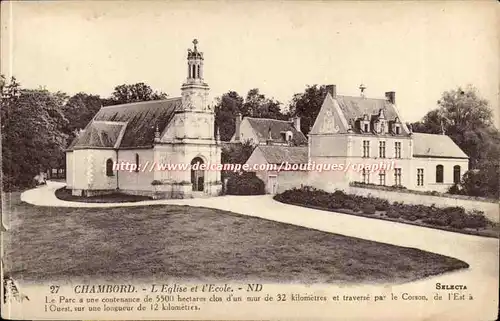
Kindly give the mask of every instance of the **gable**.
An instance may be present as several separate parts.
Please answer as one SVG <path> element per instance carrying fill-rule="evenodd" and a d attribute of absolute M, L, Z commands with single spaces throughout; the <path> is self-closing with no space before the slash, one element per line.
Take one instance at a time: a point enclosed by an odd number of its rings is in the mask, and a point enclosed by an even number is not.
<path fill-rule="evenodd" d="M 262 164 L 266 164 L 267 162 L 260 148 L 258 147 L 256 148 L 255 148 L 250 156 L 246 162 L 246 164 L 253 165 Z"/>
<path fill-rule="evenodd" d="M 92 121 L 86 128 L 74 141 L 71 145 L 72 149 L 93 148 L 116 148 L 120 143 L 126 128 L 126 123 L 122 122 Z"/>
<path fill-rule="evenodd" d="M 330 94 L 326 94 L 323 104 L 311 130 L 310 134 L 315 135 L 329 134 L 342 133 L 347 133 L 348 125 L 344 117 L 343 113 Z"/>

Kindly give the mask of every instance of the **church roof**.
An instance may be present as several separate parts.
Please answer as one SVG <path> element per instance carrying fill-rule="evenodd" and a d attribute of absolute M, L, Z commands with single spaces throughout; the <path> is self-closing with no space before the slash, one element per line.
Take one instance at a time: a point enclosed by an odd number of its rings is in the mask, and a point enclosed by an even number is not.
<path fill-rule="evenodd" d="M 291 146 L 269 145 L 260 145 L 256 148 L 261 150 L 264 157 L 269 164 L 280 164 L 283 162 L 287 162 L 291 164 L 304 164 L 308 163 L 308 147 L 298 146 Z"/>
<path fill-rule="evenodd" d="M 76 148 L 98 147 L 99 148 L 113 148 L 118 145 L 119 145 L 120 141 L 123 136 L 124 129 L 126 128 L 126 123 L 120 122 L 115 122 L 93 121 L 87 127 L 81 134 L 78 138 L 74 140 L 70 147 L 71 149 Z"/>
<path fill-rule="evenodd" d="M 302 145 L 307 144 L 307 139 L 303 133 L 296 129 L 290 121 L 276 120 L 277 119 L 260 118 L 246 117 L 245 119 L 248 121 L 258 138 L 259 142 L 265 142 L 269 137 L 269 131 L 271 131 L 271 137 L 273 142 L 280 143 L 286 143 L 285 139 L 282 134 L 287 131 L 291 131 L 293 136 L 292 137 L 292 142 L 296 145 Z"/>
<path fill-rule="evenodd" d="M 414 146 L 413 155 L 415 157 L 424 157 L 447 158 L 469 158 L 460 148 L 449 136 L 445 135 L 434 134 L 420 133 L 413 133 L 412 137 Z"/>
<path fill-rule="evenodd" d="M 68 149 L 89 148 L 134 148 L 152 146 L 154 142 L 156 127 L 158 127 L 159 133 L 163 131 L 173 117 L 175 109 L 182 104 L 181 97 L 163 100 L 149 101 L 102 107 L 81 135 L 74 140 Z M 115 133 L 124 128 L 120 141 L 116 145 L 118 137 Z"/>

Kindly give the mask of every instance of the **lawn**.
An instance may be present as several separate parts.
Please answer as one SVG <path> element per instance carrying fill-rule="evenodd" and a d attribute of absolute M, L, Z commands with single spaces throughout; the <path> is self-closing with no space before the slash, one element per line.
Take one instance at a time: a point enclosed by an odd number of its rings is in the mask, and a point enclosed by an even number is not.
<path fill-rule="evenodd" d="M 5 235 L 5 268 L 15 279 L 53 281 L 71 278 L 80 279 L 99 278 L 111 281 L 135 280 L 238 281 L 322 283 L 401 283 L 445 272 L 468 267 L 467 263 L 456 259 L 411 248 L 406 248 L 323 232 L 292 225 L 245 216 L 213 209 L 179 206 L 149 206 L 94 209 L 36 207 L 20 202 L 14 202 L 7 207 L 11 209 L 11 219 L 7 221 L 11 231 Z"/>

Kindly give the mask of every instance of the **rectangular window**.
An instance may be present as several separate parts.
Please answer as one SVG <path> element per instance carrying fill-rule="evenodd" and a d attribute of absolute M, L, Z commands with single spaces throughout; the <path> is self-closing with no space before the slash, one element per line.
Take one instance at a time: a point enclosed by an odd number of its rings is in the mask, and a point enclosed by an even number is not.
<path fill-rule="evenodd" d="M 370 157 L 370 145 L 368 140 L 364 140 L 363 143 L 363 157 L 367 158 Z"/>
<path fill-rule="evenodd" d="M 401 158 L 401 142 L 395 142 L 395 158 Z"/>
<path fill-rule="evenodd" d="M 368 184 L 370 183 L 370 175 L 369 171 L 368 171 L 365 169 L 363 169 L 362 172 L 363 179 L 363 183 Z"/>
<path fill-rule="evenodd" d="M 385 171 L 380 171 L 379 176 L 379 185 L 386 185 L 386 175 Z"/>
<path fill-rule="evenodd" d="M 364 126 L 364 132 L 368 132 L 369 130 L 369 125 L 365 123 Z"/>
<path fill-rule="evenodd" d="M 384 141 L 380 141 L 379 144 L 379 157 L 381 158 L 385 158 L 386 156 L 386 142 Z"/>
<path fill-rule="evenodd" d="M 395 168 L 395 178 L 394 176 L 395 185 L 400 186 L 401 184 L 401 168 Z"/>
<path fill-rule="evenodd" d="M 418 169 L 417 170 L 417 186 L 423 186 L 424 184 L 424 169 L 420 168 Z"/>
<path fill-rule="evenodd" d="M 398 125 L 397 124 L 395 128 L 395 132 L 398 136 L 400 133 L 400 126 Z"/>

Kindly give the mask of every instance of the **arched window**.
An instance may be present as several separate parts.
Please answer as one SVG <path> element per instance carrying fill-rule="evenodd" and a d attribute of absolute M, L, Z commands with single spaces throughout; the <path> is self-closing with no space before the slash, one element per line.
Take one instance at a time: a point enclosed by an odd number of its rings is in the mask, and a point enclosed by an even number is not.
<path fill-rule="evenodd" d="M 198 65 L 197 68 L 197 75 L 199 79 L 200 77 L 200 65 Z"/>
<path fill-rule="evenodd" d="M 196 78 L 196 65 L 193 64 L 192 67 L 192 78 Z"/>
<path fill-rule="evenodd" d="M 443 165 L 437 165 L 436 168 L 436 183 L 443 183 L 444 179 L 443 170 Z"/>
<path fill-rule="evenodd" d="M 107 159 L 106 164 L 106 175 L 109 176 L 114 176 L 113 165 L 113 160 L 111 159 Z"/>
<path fill-rule="evenodd" d="M 459 165 L 455 165 L 453 168 L 453 179 L 455 184 L 459 184 L 461 179 L 461 167 Z"/>
<path fill-rule="evenodd" d="M 139 165 L 140 167 L 139 160 L 139 155 L 137 152 L 135 155 L 135 163 L 136 165 L 135 172 L 139 172 Z"/>

